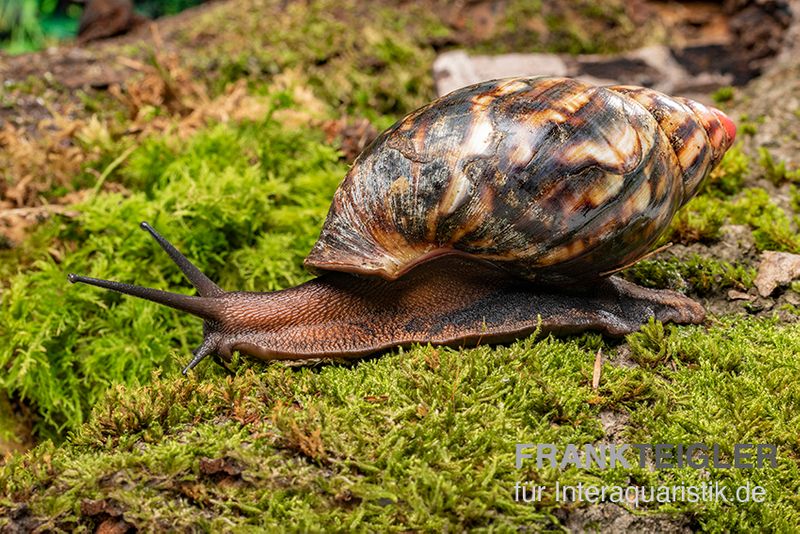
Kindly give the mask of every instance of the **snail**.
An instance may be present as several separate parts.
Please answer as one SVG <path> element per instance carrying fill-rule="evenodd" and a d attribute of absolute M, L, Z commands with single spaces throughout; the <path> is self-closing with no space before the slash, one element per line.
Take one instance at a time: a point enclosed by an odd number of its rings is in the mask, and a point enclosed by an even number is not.
<path fill-rule="evenodd" d="M 140 297 L 204 318 L 204 338 L 184 374 L 211 353 L 228 360 L 235 351 L 263 360 L 358 357 L 413 343 L 458 346 L 507 342 L 536 332 L 572 333 L 593 329 L 615 337 L 635 331 L 650 318 L 684 324 L 700 324 L 706 315 L 701 305 L 677 292 L 644 288 L 612 275 L 646 255 L 679 208 L 691 198 L 734 140 L 736 129 L 730 119 L 717 109 L 641 87 L 625 86 L 597 87 L 571 78 L 536 77 L 493 80 L 459 89 L 407 115 L 383 133 L 359 156 L 337 189 L 319 238 L 303 263 L 318 277 L 293 288 L 272 292 L 228 292 L 221 289 L 148 224 L 141 223 L 196 287 L 197 297 L 71 274 L 68 279 Z"/>

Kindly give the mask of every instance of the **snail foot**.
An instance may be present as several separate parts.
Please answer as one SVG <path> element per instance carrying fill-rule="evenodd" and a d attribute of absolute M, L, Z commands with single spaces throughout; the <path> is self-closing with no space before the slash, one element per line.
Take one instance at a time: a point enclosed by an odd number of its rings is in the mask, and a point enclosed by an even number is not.
<path fill-rule="evenodd" d="M 623 336 L 637 331 L 652 318 L 663 323 L 688 324 L 701 324 L 705 318 L 705 310 L 699 303 L 675 291 L 645 288 L 616 276 L 597 282 L 593 288 L 577 293 L 565 294 L 564 304 L 571 304 L 565 313 L 550 316 L 548 322 L 553 326 L 552 331 L 569 331 L 575 327 L 582 326 L 581 330 L 586 329 L 599 330 L 611 336 Z"/>
<path fill-rule="evenodd" d="M 287 292 L 284 299 L 295 293 L 297 302 L 326 302 L 325 306 L 302 306 L 307 322 L 316 321 L 313 335 L 295 339 L 293 348 L 286 346 L 289 336 L 266 331 L 250 343 L 267 349 L 247 353 L 263 359 L 275 359 L 271 354 L 317 357 L 330 355 L 356 357 L 415 343 L 455 346 L 508 343 L 535 333 L 573 334 L 588 331 L 598 331 L 606 335 L 620 337 L 636 331 L 651 319 L 682 324 L 698 324 L 704 320 L 705 312 L 700 304 L 674 291 L 644 288 L 615 276 L 597 279 L 586 285 L 560 286 L 529 281 L 514 277 L 493 265 L 451 255 L 416 268 L 393 282 L 378 279 L 356 278 L 343 273 L 330 273 Z M 334 353 L 326 351 L 325 340 L 342 340 Z M 301 353 L 297 346 L 301 341 L 304 345 Z"/>

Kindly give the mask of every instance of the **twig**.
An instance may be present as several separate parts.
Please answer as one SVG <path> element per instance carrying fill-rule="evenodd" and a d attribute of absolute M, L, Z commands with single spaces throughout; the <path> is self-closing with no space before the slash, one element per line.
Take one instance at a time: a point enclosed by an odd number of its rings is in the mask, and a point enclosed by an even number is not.
<path fill-rule="evenodd" d="M 596 391 L 599 387 L 601 375 L 602 365 L 602 348 L 598 349 L 594 363 L 592 382 L 592 389 Z"/>
<path fill-rule="evenodd" d="M 68 206 L 54 205 L 44 205 L 42 206 L 19 208 L 0 209 L 0 219 L 17 216 L 20 217 L 27 217 L 33 215 L 37 215 L 41 213 L 45 213 L 49 214 L 54 213 L 62 214 L 68 216 L 77 216 L 78 212 L 74 210 L 70 210 Z"/>
<path fill-rule="evenodd" d="M 117 62 L 121 64 L 126 67 L 142 72 L 150 72 L 154 70 L 153 67 L 142 62 L 129 58 L 122 56 L 116 58 Z"/>

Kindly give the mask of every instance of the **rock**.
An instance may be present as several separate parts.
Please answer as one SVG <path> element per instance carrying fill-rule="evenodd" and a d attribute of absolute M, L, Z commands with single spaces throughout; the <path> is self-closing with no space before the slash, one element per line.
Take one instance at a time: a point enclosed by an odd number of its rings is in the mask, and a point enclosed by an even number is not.
<path fill-rule="evenodd" d="M 783 65 L 795 63 L 795 59 L 800 53 L 800 0 L 788 0 L 788 12 L 791 19 L 789 27 L 783 37 L 782 48 L 777 57 L 776 65 Z"/>
<path fill-rule="evenodd" d="M 456 51 L 445 52 L 437 57 L 433 64 L 433 75 L 437 90 L 437 94 L 440 96 L 447 94 L 458 88 L 480 81 L 475 71 L 468 54 L 463 51 L 456 50 Z"/>
<path fill-rule="evenodd" d="M 792 9 L 786 0 L 750 1 L 731 17 L 730 24 L 734 38 L 743 52 L 743 58 L 757 74 L 761 72 L 769 59 L 780 51 L 783 45 L 784 34 L 791 24 L 792 20 Z"/>
<path fill-rule="evenodd" d="M 574 56 L 554 54 L 508 54 L 492 56 L 480 55 L 472 56 L 460 50 L 446 52 L 438 56 L 433 65 L 433 71 L 437 92 L 441 96 L 461 87 L 492 79 L 519 76 L 566 76 L 578 78 L 594 84 L 603 85 L 619 83 L 644 86 L 672 94 L 694 95 L 701 93 L 700 99 L 708 101 L 707 92 L 721 86 L 730 84 L 733 80 L 732 76 L 716 72 L 706 72 L 692 73 L 676 59 L 676 52 L 665 46 L 658 45 L 642 48 L 628 53 L 611 56 L 599 55 L 582 55 Z"/>
<path fill-rule="evenodd" d="M 762 254 L 762 259 L 758 269 L 758 273 L 754 283 L 759 293 L 763 297 L 769 297 L 777 287 L 792 281 L 800 277 L 800 255 L 781 252 L 767 251 Z"/>
<path fill-rule="evenodd" d="M 678 80 L 688 80 L 689 76 L 687 72 L 675 59 L 670 49 L 665 46 L 650 46 L 624 54 L 615 56 L 593 55 L 581 55 L 576 57 L 572 75 L 596 83 L 620 83 L 650 87 L 670 94 Z"/>
<path fill-rule="evenodd" d="M 495 56 L 470 56 L 464 51 L 457 50 L 444 53 L 438 56 L 433 65 L 433 73 L 438 95 L 442 96 L 449 93 L 458 88 L 487 80 L 514 76 L 541 75 L 564 76 L 568 75 L 565 63 L 559 56 L 552 54 L 510 54 Z"/>
<path fill-rule="evenodd" d="M 713 257 L 733 263 L 740 262 L 748 258 L 755 260 L 756 250 L 755 240 L 751 230 L 747 225 L 723 225 L 720 229 L 720 239 L 710 247 L 713 255 Z"/>
<path fill-rule="evenodd" d="M 793 306 L 800 306 L 800 294 L 794 291 L 787 291 L 784 295 L 785 301 Z"/>
<path fill-rule="evenodd" d="M 621 444 L 625 443 L 624 437 L 624 433 L 630 419 L 627 413 L 610 410 L 604 410 L 599 413 L 600 423 L 603 429 L 605 437 L 603 441 L 610 443 Z"/>
<path fill-rule="evenodd" d="M 746 115 L 754 130 L 751 135 L 740 136 L 745 153 L 756 161 L 760 158 L 759 148 L 767 148 L 775 163 L 782 162 L 790 170 L 800 167 L 800 122 L 797 114 L 800 110 L 800 59 L 800 0 L 790 0 L 788 4 L 792 19 L 789 27 L 784 36 L 782 50 L 761 76 L 752 81 L 742 93 L 736 96 L 730 109 L 732 117 L 738 114 Z M 763 171 L 755 175 L 763 177 Z"/>
<path fill-rule="evenodd" d="M 480 79 L 490 79 L 502 77 L 525 75 L 530 72 L 534 72 L 556 76 L 567 76 L 567 68 L 563 60 L 557 56 L 549 54 L 523 54 L 517 53 L 494 56 L 472 56 L 472 63 L 476 72 Z"/>
<path fill-rule="evenodd" d="M 667 514 L 638 515 L 617 504 L 609 502 L 603 502 L 596 505 L 572 508 L 568 510 L 563 522 L 565 530 L 569 532 L 593 532 L 597 531 L 618 532 L 664 532 L 675 533 L 692 532 L 690 525 L 690 519 L 687 515 Z"/>

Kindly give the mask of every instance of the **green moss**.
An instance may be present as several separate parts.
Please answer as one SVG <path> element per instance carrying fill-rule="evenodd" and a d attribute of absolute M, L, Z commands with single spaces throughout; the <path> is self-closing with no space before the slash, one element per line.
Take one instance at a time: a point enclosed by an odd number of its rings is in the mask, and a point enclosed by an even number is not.
<path fill-rule="evenodd" d="M 800 252 L 800 238 L 796 230 L 798 222 L 773 202 L 768 193 L 763 188 L 753 187 L 743 189 L 740 194 L 732 198 L 725 198 L 720 189 L 703 194 L 693 199 L 677 213 L 669 228 L 661 239 L 661 243 L 672 241 L 687 244 L 695 242 L 713 242 L 720 238 L 721 227 L 725 224 L 748 225 L 752 230 L 757 251 L 771 250 L 793 252 Z M 792 195 L 790 202 L 792 210 L 797 202 Z"/>
<path fill-rule="evenodd" d="M 800 239 L 788 215 L 779 207 L 773 203 L 765 190 L 758 188 L 751 188 L 744 190 L 742 195 L 729 205 L 729 218 L 735 224 L 747 224 L 752 228 L 756 246 L 759 251 L 770 250 L 793 252 L 800 252 Z"/>
<path fill-rule="evenodd" d="M 798 467 L 798 452 L 790 425 L 800 422 L 796 413 L 797 389 L 786 380 L 800 370 L 797 349 L 797 327 L 785 329 L 761 321 L 725 320 L 706 334 L 701 330 L 669 329 L 663 343 L 656 343 L 657 350 L 665 352 L 656 369 L 668 379 L 669 402 L 645 406 L 632 415 L 630 421 L 637 429 L 641 424 L 645 431 L 632 433 L 639 438 L 656 437 L 664 443 L 676 443 L 692 435 L 701 436 L 703 441 L 723 444 L 739 442 L 772 443 L 778 446 L 778 469 L 716 471 L 729 484 L 739 484 L 748 479 L 765 487 L 769 496 L 782 494 L 786 484 L 795 492 Z M 790 530 L 799 517 L 796 500 L 769 497 L 767 502 L 737 505 L 735 515 L 723 504 L 708 504 L 698 519 L 702 529 L 715 531 L 766 528 L 777 530 Z M 675 473 L 675 479 L 701 479 L 701 472 Z M 642 357 L 652 356 L 653 348 L 636 349 Z M 640 334 L 652 338 L 653 332 Z M 722 446 L 730 455 L 730 446 Z M 767 362 L 764 357 L 776 360 Z"/>
<path fill-rule="evenodd" d="M 1 268 L 10 276 L 1 297 L 0 360 L 7 370 L 0 379 L 0 386 L 9 396 L 34 406 L 41 418 L 36 427 L 40 435 L 54 437 L 81 422 L 87 410 L 111 383 L 147 381 L 153 368 L 173 369 L 199 338 L 198 323 L 180 314 L 64 283 L 68 271 L 164 288 L 185 286 L 178 272 L 136 225 L 144 219 L 178 242 L 185 252 L 224 287 L 266 290 L 296 284 L 307 277 L 300 264 L 317 234 L 333 191 L 346 170 L 334 149 L 322 143 L 321 134 L 310 130 L 289 131 L 270 119 L 259 123 L 213 127 L 182 144 L 159 137 L 144 142 L 131 156 L 121 173 L 122 182 L 141 191 L 127 195 L 102 195 L 80 207 L 80 217 L 44 223 L 27 245 L 8 253 L 10 262 Z M 60 252 L 57 259 L 45 251 L 53 247 Z"/>
<path fill-rule="evenodd" d="M 123 509 L 125 520 L 140 529 L 184 529 L 277 528 L 290 524 L 302 530 L 365 529 L 443 530 L 459 527 L 504 529 L 524 524 L 555 528 L 560 504 L 553 501 L 554 483 L 688 484 L 706 482 L 762 484 L 767 490 L 767 503 L 737 505 L 738 514 L 721 504 L 676 503 L 658 508 L 645 504 L 636 513 L 666 512 L 692 515 L 705 529 L 737 530 L 759 524 L 781 531 L 800 520 L 800 507 L 792 497 L 798 477 L 797 404 L 800 394 L 800 331 L 796 325 L 781 327 L 770 321 L 726 320 L 710 328 L 649 326 L 628 338 L 632 358 L 643 367 L 617 367 L 614 348 L 600 342 L 606 357 L 599 389 L 590 388 L 595 339 L 522 341 L 505 348 L 460 350 L 421 347 L 347 365 L 289 367 L 248 363 L 231 376 L 212 366 L 202 367 L 198 381 L 156 375 L 149 386 L 112 388 L 97 404 L 89 421 L 60 449 L 46 443 L 24 456 L 13 457 L 0 474 L 5 523 L 24 501 L 30 525 L 49 517 L 50 525 L 65 528 L 93 525 L 76 504 L 85 499 L 107 499 Z M 599 470 L 514 468 L 514 443 L 582 443 L 604 441 L 599 415 L 601 410 L 624 415 L 626 423 L 620 439 L 633 443 L 719 443 L 728 455 L 734 442 L 774 443 L 779 447 L 778 468 L 746 470 Z M 524 504 L 513 501 L 513 484 L 528 480 L 549 486 L 541 503 Z"/>
<path fill-rule="evenodd" d="M 525 21 L 536 20 L 542 17 L 542 1 L 511 1 L 506 8 L 502 22 L 506 31 L 510 33 L 514 32 L 520 29 L 520 22 Z"/>
<path fill-rule="evenodd" d="M 754 124 L 750 123 L 741 123 L 738 128 L 738 132 L 743 135 L 750 136 L 754 136 L 757 132 L 757 128 Z"/>
<path fill-rule="evenodd" d="M 276 75 L 291 75 L 307 83 L 322 100 L 333 108 L 374 120 L 388 114 L 395 118 L 429 101 L 434 95 L 429 69 L 435 55 L 429 41 L 446 37 L 450 31 L 430 9 L 412 5 L 403 10 L 384 8 L 367 10 L 355 2 L 335 2 L 324 0 L 307 4 L 290 4 L 284 8 L 273 2 L 264 2 L 257 9 L 280 22 L 264 32 L 261 19 L 251 17 L 247 8 L 223 9 L 226 14 L 199 18 L 182 38 L 191 43 L 198 35 L 217 34 L 221 19 L 242 29 L 242 34 L 222 40 L 213 40 L 206 44 L 206 54 L 187 58 L 193 68 L 210 76 L 218 92 L 232 82 L 244 78 L 256 86 L 272 81 Z"/>
<path fill-rule="evenodd" d="M 47 85 L 47 81 L 42 77 L 31 75 L 22 80 L 9 80 L 0 85 L 0 92 L 7 94 L 10 93 L 17 93 L 27 95 L 33 95 L 38 96 L 45 92 Z"/>
<path fill-rule="evenodd" d="M 566 3 L 545 3 L 538 1 L 513 0 L 505 4 L 495 31 L 488 37 L 470 44 L 469 48 L 476 51 L 486 53 L 535 52 L 568 53 L 611 53 L 626 49 L 634 48 L 649 37 L 647 29 L 632 23 L 624 8 L 624 4 L 615 0 L 585 1 Z"/>
<path fill-rule="evenodd" d="M 695 242 L 709 242 L 716 241 L 720 236 L 720 229 L 726 218 L 727 214 L 721 201 L 706 195 L 693 198 L 683 209 L 676 214 L 663 241 L 669 241 L 687 244 Z"/>
<path fill-rule="evenodd" d="M 635 43 L 637 26 L 628 18 L 624 4 L 620 2 L 614 2 L 578 1 L 575 7 L 580 16 L 576 17 L 573 12 L 566 11 L 550 15 L 545 19 L 552 36 L 557 51 L 565 51 L 573 54 L 590 53 L 612 53 L 628 47 Z M 622 47 L 619 43 L 626 43 Z"/>
<path fill-rule="evenodd" d="M 800 188 L 793 185 L 790 188 L 790 204 L 792 211 L 796 214 L 800 214 Z"/>
<path fill-rule="evenodd" d="M 726 152 L 720 163 L 711 173 L 702 188 L 701 193 L 722 198 L 736 194 L 742 189 L 745 179 L 750 171 L 750 158 L 743 152 L 741 143 L 737 143 Z"/>
<path fill-rule="evenodd" d="M 775 161 L 772 155 L 766 147 L 759 147 L 760 164 L 764 169 L 766 178 L 773 183 L 777 185 L 787 181 L 796 183 L 800 182 L 800 169 L 788 170 L 785 161 Z"/>
<path fill-rule="evenodd" d="M 741 114 L 738 121 L 737 128 L 737 132 L 742 135 L 752 136 L 757 133 L 757 127 L 755 122 L 751 121 L 748 114 Z"/>
<path fill-rule="evenodd" d="M 756 274 L 755 269 L 739 264 L 734 264 L 721 260 L 693 255 L 683 261 L 673 257 L 663 260 L 642 260 L 624 271 L 626 278 L 646 287 L 667 288 L 699 295 L 706 295 L 719 292 L 725 289 L 732 288 L 742 290 L 751 287 Z"/>
<path fill-rule="evenodd" d="M 726 87 L 721 87 L 714 92 L 711 96 L 714 101 L 719 104 L 725 103 L 731 101 L 734 96 L 734 88 L 730 86 L 724 86 Z"/>

